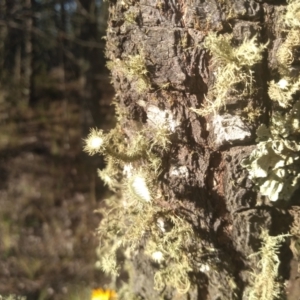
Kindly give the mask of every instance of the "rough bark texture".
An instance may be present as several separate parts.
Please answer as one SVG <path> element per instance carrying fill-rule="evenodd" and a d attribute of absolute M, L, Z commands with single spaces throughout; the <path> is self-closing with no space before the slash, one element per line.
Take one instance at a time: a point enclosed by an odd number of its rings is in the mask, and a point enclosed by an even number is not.
<path fill-rule="evenodd" d="M 215 266 L 211 271 L 192 274 L 194 286 L 187 294 L 179 295 L 173 290 L 161 292 L 153 289 L 153 275 L 157 265 L 152 263 L 141 251 L 135 258 L 129 259 L 132 265 L 128 273 L 131 290 L 142 299 L 216 299 L 247 299 L 245 291 L 251 281 L 250 272 L 257 268 L 258 257 L 249 259 L 249 255 L 258 251 L 261 245 L 261 228 L 267 229 L 273 236 L 288 232 L 293 218 L 286 208 L 275 205 L 256 192 L 246 170 L 241 167 L 241 161 L 251 153 L 255 146 L 255 131 L 260 123 L 268 124 L 271 105 L 267 92 L 267 82 L 276 69 L 276 48 L 280 42 L 280 37 L 275 25 L 278 21 L 278 15 L 285 5 L 284 1 L 208 0 L 161 0 L 119 1 L 111 1 L 109 27 L 107 33 L 107 57 L 111 62 L 126 61 L 130 56 L 141 55 L 145 58 L 147 73 L 146 81 L 152 87 L 143 92 L 139 91 L 137 80 L 134 76 L 129 78 L 116 68 L 112 68 L 112 79 L 116 92 L 116 100 L 120 108 L 126 112 L 127 118 L 121 121 L 122 127 L 128 136 L 139 126 L 149 126 L 152 118 L 151 111 L 168 111 L 177 122 L 175 133 L 171 137 L 171 149 L 169 154 L 163 158 L 163 170 L 159 177 L 162 192 L 171 202 L 175 199 L 180 201 L 187 212 L 183 213 L 200 235 L 206 246 L 217 250 L 206 259 Z M 202 117 L 190 110 L 191 106 L 198 108 L 204 103 L 206 94 L 215 81 L 214 74 L 216 68 L 212 61 L 210 52 L 202 46 L 208 33 L 213 31 L 220 34 L 233 33 L 233 42 L 238 46 L 246 38 L 250 39 L 257 35 L 257 42 L 264 44 L 270 41 L 260 63 L 254 66 L 255 91 L 251 96 L 232 96 L 219 112 Z M 282 248 L 280 274 L 282 282 L 289 279 L 289 265 L 292 255 L 286 243 Z M 253 123 L 249 121 L 246 114 L 248 108 L 257 109 L 260 113 Z M 173 176 L 175 168 L 184 167 L 185 173 Z"/>

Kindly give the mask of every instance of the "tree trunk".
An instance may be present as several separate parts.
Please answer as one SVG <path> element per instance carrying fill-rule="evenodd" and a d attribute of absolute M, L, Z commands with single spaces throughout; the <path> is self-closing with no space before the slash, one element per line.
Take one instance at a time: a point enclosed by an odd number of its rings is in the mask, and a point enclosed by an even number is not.
<path fill-rule="evenodd" d="M 99 265 L 106 271 L 115 271 L 110 253 L 115 250 L 121 279 L 116 281 L 116 289 L 122 299 L 269 299 L 286 298 L 290 288 L 284 288 L 283 282 L 288 279 L 291 288 L 290 264 L 292 253 L 288 245 L 289 238 L 275 238 L 293 228 L 293 240 L 299 232 L 293 218 L 294 210 L 291 205 L 298 205 L 296 193 L 290 201 L 280 201 L 281 198 L 291 198 L 283 195 L 284 186 L 277 194 L 266 191 L 261 187 L 275 167 L 268 156 L 261 157 L 269 165 L 266 177 L 250 176 L 252 163 L 247 160 L 258 144 L 256 131 L 262 123 L 272 131 L 275 127 L 272 117 L 276 111 L 289 114 L 299 95 L 295 93 L 288 106 L 278 105 L 268 89 L 269 81 L 287 78 L 297 86 L 299 79 L 299 48 L 294 41 L 286 46 L 287 32 L 293 30 L 299 33 L 299 25 L 288 20 L 287 12 L 299 14 L 299 6 L 295 0 L 288 5 L 284 1 L 200 0 L 181 1 L 177 0 L 115 0 L 110 2 L 110 13 L 106 52 L 116 93 L 116 105 L 118 114 L 118 126 L 103 138 L 103 133 L 94 131 L 87 140 L 87 151 L 93 153 L 91 138 L 99 136 L 99 146 L 109 140 L 111 144 L 98 151 L 107 156 L 108 166 L 99 175 L 123 200 L 107 199 L 107 205 L 114 209 L 115 218 L 106 211 L 99 229 L 101 240 Z M 286 67 L 277 53 L 289 47 L 293 56 Z M 276 260 L 276 248 L 280 245 L 280 266 L 270 259 L 264 250 L 269 249 L 272 257 Z M 266 265 L 275 267 L 273 271 L 263 269 Z M 273 132 L 268 141 L 273 144 Z M 259 274 L 266 276 L 262 280 Z"/>
<path fill-rule="evenodd" d="M 4 76 L 4 71 L 5 53 L 5 43 L 7 35 L 7 27 L 3 25 L 1 25 L 0 28 L 0 80 L 2 80 Z M 1 10 L 0 17 L 3 19 L 6 14 L 6 5 L 5 1 L 1 1 L 0 4 L 0 12 Z"/>
<path fill-rule="evenodd" d="M 26 13 L 24 23 L 24 55 L 23 64 L 24 72 L 23 79 L 25 96 L 28 104 L 30 103 L 31 93 L 31 89 L 32 67 L 32 27 L 33 23 L 32 16 L 32 5 L 31 0 L 24 0 L 24 7 L 26 11 Z"/>
<path fill-rule="evenodd" d="M 20 86 L 21 74 L 21 47 L 22 46 L 18 45 L 15 52 L 14 67 L 14 81 L 17 86 Z"/>

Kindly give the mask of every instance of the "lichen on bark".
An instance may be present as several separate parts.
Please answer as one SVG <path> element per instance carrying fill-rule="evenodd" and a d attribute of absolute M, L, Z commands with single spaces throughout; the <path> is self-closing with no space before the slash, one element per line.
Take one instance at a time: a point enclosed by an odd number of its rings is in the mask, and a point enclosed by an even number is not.
<path fill-rule="evenodd" d="M 106 200 L 107 207 L 101 209 L 103 220 L 99 227 L 100 243 L 99 254 L 115 253 L 107 261 L 127 280 L 120 288 L 119 281 L 115 281 L 117 288 L 138 299 L 247 299 L 248 288 L 251 284 L 251 270 L 257 270 L 258 257 L 249 260 L 249 255 L 255 253 L 260 249 L 262 228 L 277 236 L 287 231 L 292 219 L 288 213 L 277 209 L 275 205 L 254 189 L 254 184 L 248 177 L 248 172 L 241 164 L 255 149 L 256 130 L 264 123 L 271 127 L 272 101 L 269 97 L 267 82 L 274 73 L 274 80 L 279 81 L 278 75 L 285 71 L 279 67 L 276 51 L 280 46 L 281 30 L 274 31 L 276 19 L 280 20 L 284 6 L 277 4 L 240 0 L 211 1 L 193 0 L 188 1 L 162 0 L 119 1 L 115 0 L 110 2 L 110 19 L 107 34 L 107 58 L 111 61 L 112 81 L 116 91 L 115 103 L 119 114 L 117 127 L 107 134 L 113 142 L 114 149 L 106 153 L 109 157 L 107 169 L 98 173 L 112 185 L 117 196 Z M 220 109 L 198 116 L 190 107 L 198 109 L 205 103 L 207 96 L 218 82 L 218 74 L 213 44 L 209 42 L 212 38 L 222 46 L 232 47 L 228 57 L 235 61 L 234 74 L 247 70 L 234 84 L 224 88 Z M 137 147 L 141 147 L 132 161 L 124 158 Z M 288 273 L 279 269 L 280 275 L 279 284 L 288 278 Z M 242 81 L 251 77 L 251 92 L 244 93 L 249 86 Z M 125 19 L 129 12 L 134 12 L 134 23 Z M 286 244 L 282 244 L 285 251 L 290 253 Z M 247 64 L 253 53 L 253 63 Z M 142 82 L 148 86 L 144 89 L 140 88 Z M 281 219 L 280 223 L 274 221 L 275 216 Z M 283 262 L 288 263 L 288 254 Z M 132 65 L 134 59 L 140 63 Z"/>

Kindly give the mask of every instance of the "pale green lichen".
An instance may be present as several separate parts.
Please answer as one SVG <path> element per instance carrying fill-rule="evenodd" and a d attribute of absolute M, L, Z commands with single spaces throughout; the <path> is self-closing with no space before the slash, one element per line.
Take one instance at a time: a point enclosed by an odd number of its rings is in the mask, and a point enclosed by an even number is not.
<path fill-rule="evenodd" d="M 289 73 L 291 67 L 295 59 L 298 54 L 300 45 L 300 29 L 295 29 L 293 28 L 289 30 L 285 40 L 280 46 L 278 50 L 276 55 L 278 60 L 280 73 L 284 75 Z"/>
<path fill-rule="evenodd" d="M 286 114 L 278 112 L 274 113 L 270 127 L 268 128 L 263 124 L 257 129 L 258 143 L 255 149 L 248 158 L 243 160 L 242 165 L 249 170 L 249 176 L 258 187 L 262 195 L 268 196 L 271 201 L 276 201 L 280 199 L 287 200 L 291 197 L 294 192 L 300 185 L 300 176 L 299 172 L 300 162 L 300 144 L 298 137 L 300 130 L 300 104 L 296 103 L 291 111 Z"/>
<path fill-rule="evenodd" d="M 279 70 L 282 75 L 290 74 L 289 73 L 292 69 L 292 64 L 297 64 L 299 60 L 300 40 L 300 2 L 297 0 L 289 0 L 287 5 L 285 14 L 283 14 L 279 22 L 281 26 L 280 30 L 285 37 L 286 35 L 284 42 L 280 46 L 276 54 L 279 65 Z"/>
<path fill-rule="evenodd" d="M 269 84 L 269 86 L 268 93 L 271 100 L 278 102 L 281 107 L 286 108 L 292 105 L 293 100 L 293 96 L 300 88 L 300 79 L 296 80 L 296 81 L 291 78 L 285 77 L 287 78 L 282 78 L 279 82 L 275 83 L 273 79 Z"/>
<path fill-rule="evenodd" d="M 140 93 L 142 93 L 151 89 L 151 85 L 149 77 L 144 54 L 139 54 L 135 55 L 130 55 L 122 60 L 117 58 L 115 61 L 109 61 L 107 64 L 108 69 L 109 69 L 116 74 L 120 73 L 124 75 L 128 79 L 132 82 L 134 88 Z"/>
<path fill-rule="evenodd" d="M 226 105 L 226 100 L 230 93 L 238 93 L 244 95 L 253 93 L 253 75 L 252 66 L 260 62 L 262 58 L 262 53 L 266 47 L 266 45 L 258 44 L 256 36 L 251 39 L 245 39 L 240 46 L 236 47 L 231 45 L 232 35 L 218 35 L 215 33 L 210 33 L 205 40 L 204 46 L 209 49 L 213 57 L 213 63 L 218 66 L 215 71 L 215 84 L 209 91 L 204 105 L 201 109 L 190 108 L 195 112 L 201 115 L 206 115 L 218 111 L 222 106 Z M 239 86 L 237 91 L 237 85 Z"/>
<path fill-rule="evenodd" d="M 289 27 L 296 27 L 300 28 L 300 2 L 297 0 L 287 0 L 288 4 L 286 13 L 283 18 L 283 22 Z"/>
<path fill-rule="evenodd" d="M 285 240 L 286 237 L 291 236 L 288 234 L 284 234 L 276 236 L 270 236 L 266 230 L 263 230 L 261 234 L 262 246 L 258 252 L 250 255 L 250 259 L 252 257 L 259 256 L 258 269 L 255 273 L 252 274 L 253 278 L 252 285 L 246 289 L 247 299 L 252 300 L 269 300 L 278 299 L 278 297 L 283 296 L 283 288 L 282 283 L 279 282 L 278 277 L 278 271 L 280 260 L 278 256 L 281 243 Z"/>
<path fill-rule="evenodd" d="M 195 233 L 190 223 L 183 218 L 169 209 L 164 208 L 160 205 L 161 199 L 152 198 L 150 202 L 143 200 L 140 205 L 127 203 L 131 198 L 129 193 L 124 198 L 112 197 L 106 201 L 107 208 L 98 211 L 104 215 L 98 231 L 101 240 L 101 244 L 98 249 L 99 260 L 98 265 L 103 271 L 112 275 L 117 275 L 120 269 L 120 266 L 117 260 L 117 250 L 123 250 L 128 257 L 136 255 L 140 250 L 141 245 L 144 249 L 144 253 L 148 256 L 150 260 L 155 261 L 160 265 L 154 276 L 154 288 L 161 291 L 166 287 L 172 287 L 176 289 L 178 293 L 186 293 L 190 289 L 191 283 L 189 273 L 195 271 L 200 257 L 206 251 L 201 252 L 201 240 Z"/>
<path fill-rule="evenodd" d="M 126 181 L 124 191 L 127 191 L 128 195 L 128 204 L 131 199 L 131 204 L 137 205 L 141 202 L 151 202 L 153 198 L 153 192 L 152 194 L 151 184 L 152 182 L 150 178 L 149 173 L 148 174 L 143 172 L 136 172 L 135 170 L 135 174 L 129 177 Z"/>
<path fill-rule="evenodd" d="M 154 288 L 161 291 L 165 286 L 172 286 L 176 288 L 179 293 L 186 293 L 189 289 L 191 285 L 189 277 L 189 272 L 193 271 L 195 256 L 191 255 L 194 251 L 192 250 L 199 239 L 195 235 L 192 226 L 182 218 L 171 213 L 162 215 L 157 219 L 156 226 L 151 227 L 151 235 L 147 242 L 145 249 L 145 253 L 149 255 L 153 260 L 153 253 L 162 253 L 164 265 L 160 265 L 160 269 L 155 273 L 154 280 L 155 285 Z"/>
<path fill-rule="evenodd" d="M 154 276 L 154 288 L 160 290 L 166 287 L 175 288 L 178 293 L 187 293 L 191 285 L 190 272 L 197 272 L 197 264 L 201 255 L 201 241 L 184 215 L 177 211 L 175 207 L 182 206 L 177 200 L 173 199 L 171 205 L 162 194 L 158 180 L 161 169 L 162 160 L 158 153 L 162 154 L 170 151 L 170 135 L 175 125 L 171 126 L 170 120 L 164 116 L 158 120 L 152 116 L 148 126 L 139 126 L 137 130 L 128 134 L 118 125 L 108 133 L 93 128 L 85 141 L 85 151 L 91 155 L 98 154 L 104 155 L 107 163 L 105 170 L 98 170 L 98 175 L 116 194 L 105 201 L 105 208 L 98 210 L 103 216 L 98 232 L 101 244 L 98 249 L 99 260 L 96 266 L 114 277 L 118 275 L 122 267 L 117 258 L 120 251 L 129 255 L 135 255 L 140 252 L 142 247 L 149 259 L 160 265 Z M 122 123 L 122 117 L 120 113 L 119 122 Z"/>
<path fill-rule="evenodd" d="M 292 66 L 299 57 L 300 37 L 300 24 L 299 20 L 300 8 L 299 1 L 290 0 L 286 9 L 286 13 L 281 17 L 282 27 L 282 31 L 286 36 L 286 38 L 277 51 L 278 69 L 283 77 L 276 83 L 274 80 L 269 83 L 269 88 L 268 93 L 272 101 L 276 102 L 284 109 L 292 107 L 289 111 L 285 110 L 278 111 L 278 106 L 274 109 L 269 128 L 262 124 L 257 130 L 258 142 L 255 150 L 251 153 L 250 157 L 243 161 L 242 165 L 248 169 L 250 177 L 259 189 L 262 195 L 268 196 L 271 201 L 276 201 L 280 199 L 289 200 L 293 194 L 300 186 L 300 176 L 299 172 L 300 164 L 300 125 L 300 103 L 297 97 L 297 93 L 300 87 L 300 78 L 295 78 L 292 74 L 293 68 Z"/>

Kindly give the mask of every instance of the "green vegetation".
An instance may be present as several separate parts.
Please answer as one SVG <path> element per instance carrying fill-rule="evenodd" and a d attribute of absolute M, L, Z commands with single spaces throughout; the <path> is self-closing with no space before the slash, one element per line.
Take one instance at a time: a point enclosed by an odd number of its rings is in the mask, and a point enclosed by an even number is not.
<path fill-rule="evenodd" d="M 290 30 L 285 41 L 281 46 L 277 55 L 279 67 L 279 71 L 285 70 L 285 76 L 276 84 L 274 80 L 269 83 L 269 95 L 274 104 L 278 104 L 272 115 L 269 128 L 262 124 L 257 130 L 258 143 L 256 148 L 249 157 L 242 162 L 243 166 L 248 169 L 250 177 L 258 187 L 262 195 L 268 196 L 271 201 L 276 201 L 280 199 L 289 200 L 296 189 L 300 186 L 299 164 L 300 139 L 299 141 L 300 125 L 300 107 L 299 98 L 296 94 L 300 86 L 300 78 L 293 78 L 289 68 L 296 58 L 295 47 L 299 47 L 300 43 L 299 36 L 296 32 L 299 22 L 291 20 L 292 16 L 296 18 L 299 14 L 300 5 L 293 1 L 289 1 L 286 13 L 282 19 L 285 25 L 283 31 Z M 282 108 L 278 110 L 278 105 Z"/>
<path fill-rule="evenodd" d="M 251 39 L 245 39 L 239 47 L 233 47 L 231 43 L 232 37 L 231 35 L 218 35 L 215 33 L 210 33 L 205 40 L 204 46 L 209 49 L 213 57 L 213 62 L 215 66 L 217 66 L 215 73 L 215 85 L 209 90 L 203 107 L 199 109 L 192 108 L 193 111 L 204 116 L 218 111 L 221 107 L 226 105 L 226 100 L 232 93 L 236 93 L 238 92 L 243 95 L 251 94 L 253 91 L 253 74 L 252 67 L 261 61 L 262 57 L 262 53 L 266 47 L 266 45 L 257 45 L 256 36 Z M 237 85 L 239 86 L 237 91 Z"/>
<path fill-rule="evenodd" d="M 1 296 L 0 294 L 0 300 L 26 300 L 26 297 L 13 295 L 5 296 Z"/>
<path fill-rule="evenodd" d="M 149 126 L 135 132 L 129 137 L 117 126 L 106 134 L 99 130 L 93 128 L 85 141 L 85 151 L 92 155 L 98 153 L 106 156 L 107 164 L 105 170 L 98 170 L 98 174 L 116 194 L 105 200 L 105 207 L 97 211 L 104 216 L 98 230 L 100 241 L 98 251 L 99 261 L 97 265 L 105 272 L 114 276 L 118 275 L 122 266 L 117 259 L 119 250 L 132 257 L 143 248 L 150 261 L 157 262 L 158 269 L 154 276 L 155 289 L 162 290 L 166 285 L 176 288 L 179 293 L 187 293 L 191 284 L 189 274 L 197 265 L 196 261 L 201 255 L 201 240 L 183 214 L 177 208 L 183 206 L 177 201 L 169 203 L 162 194 L 158 181 L 158 177 L 161 171 L 161 154 L 169 152 L 170 130 L 166 124 L 160 123 L 156 126 Z"/>
<path fill-rule="evenodd" d="M 138 16 L 138 12 L 134 11 L 128 11 L 124 13 L 125 22 L 126 20 L 128 23 L 135 24 L 136 22 L 136 20 Z"/>
<path fill-rule="evenodd" d="M 296 28 L 300 28 L 300 2 L 297 0 L 290 0 L 286 1 L 288 2 L 287 10 L 285 14 L 282 19 L 282 20 L 285 24 L 287 27 Z"/>
<path fill-rule="evenodd" d="M 293 95 L 299 90 L 300 86 L 300 78 L 296 81 L 292 78 L 282 78 L 279 82 L 275 83 L 273 79 L 269 84 L 269 88 L 268 92 L 270 99 L 278 103 L 281 107 L 286 108 L 290 107 L 293 101 Z"/>
<path fill-rule="evenodd" d="M 284 41 L 279 48 L 277 54 L 277 58 L 279 65 L 279 70 L 282 76 L 290 73 L 292 64 L 297 61 L 297 57 L 299 52 L 300 46 L 300 5 L 299 1 L 295 0 L 289 0 L 287 5 L 285 14 L 282 15 L 280 23 L 283 28 L 281 29 L 284 36 L 286 36 Z"/>
<path fill-rule="evenodd" d="M 251 255 L 250 257 L 259 256 L 259 260 L 258 265 L 259 270 L 253 274 L 253 280 L 251 288 L 249 290 L 249 294 L 247 299 L 252 300 L 271 300 L 276 299 L 281 296 L 283 291 L 282 286 L 278 280 L 278 270 L 280 262 L 278 255 L 279 251 L 280 245 L 285 239 L 287 237 L 291 235 L 287 234 L 284 234 L 276 236 L 269 236 L 267 231 L 263 230 L 261 234 L 262 242 L 262 246 L 258 252 Z"/>
<path fill-rule="evenodd" d="M 300 130 L 300 104 L 298 101 L 289 113 L 285 114 L 281 112 L 275 112 L 271 120 L 271 124 L 269 128 L 262 124 L 257 130 L 258 143 L 255 149 L 248 158 L 243 161 L 242 165 L 249 170 L 249 176 L 258 187 L 262 195 L 268 196 L 272 202 L 281 199 L 288 200 L 299 186 L 300 182 L 300 177 L 299 172 L 300 162 L 299 158 L 300 144 L 298 137 Z"/>
<path fill-rule="evenodd" d="M 288 33 L 285 40 L 281 45 L 278 50 L 277 54 L 277 58 L 279 65 L 279 70 L 282 75 L 286 75 L 290 73 L 292 64 L 295 60 L 298 50 L 299 52 L 300 44 L 300 28 L 292 28 Z"/>
<path fill-rule="evenodd" d="M 107 63 L 107 66 L 112 72 L 121 73 L 129 80 L 132 82 L 134 88 L 140 93 L 147 91 L 151 88 L 150 80 L 148 76 L 148 70 L 147 70 L 145 58 L 143 54 L 138 54 L 136 55 L 129 55 L 126 59 L 122 60 L 118 59 L 115 61 L 111 61 Z"/>

